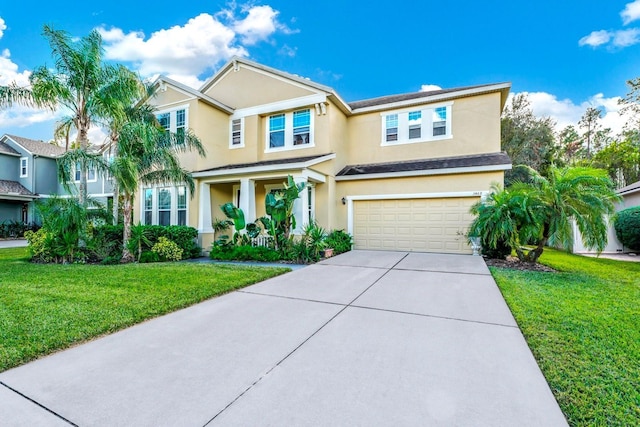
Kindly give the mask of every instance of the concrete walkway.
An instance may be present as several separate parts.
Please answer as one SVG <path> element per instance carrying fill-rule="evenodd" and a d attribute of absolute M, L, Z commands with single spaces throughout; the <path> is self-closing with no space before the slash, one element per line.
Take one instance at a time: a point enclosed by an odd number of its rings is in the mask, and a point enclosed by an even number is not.
<path fill-rule="evenodd" d="M 354 251 L 162 317 L 0 374 L 0 425 L 191 426 L 415 425 L 444 426 L 563 426 L 567 423 L 481 257 L 409 253 Z"/>
<path fill-rule="evenodd" d="M 0 249 L 5 248 L 25 247 L 29 244 L 28 243 L 25 239 L 9 239 L 5 240 L 0 240 Z"/>

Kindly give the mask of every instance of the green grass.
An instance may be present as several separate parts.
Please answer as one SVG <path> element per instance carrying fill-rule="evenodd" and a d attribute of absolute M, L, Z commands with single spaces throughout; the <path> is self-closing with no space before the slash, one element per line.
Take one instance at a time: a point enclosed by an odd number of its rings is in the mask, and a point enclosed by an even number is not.
<path fill-rule="evenodd" d="M 0 249 L 0 372 L 55 351 L 92 338 L 119 330 L 144 320 L 170 312 L 288 271 L 282 268 L 263 268 L 205 264 L 177 263 L 138 264 L 107 266 L 83 265 L 41 265 L 28 263 L 26 248 Z"/>
<path fill-rule="evenodd" d="M 640 425 L 640 263 L 635 263 L 583 257 L 545 249 L 541 262 L 556 269 L 560 273 L 538 273 L 492 268 L 490 269 L 552 390 L 570 424 L 576 426 L 598 425 L 617 426 Z"/>

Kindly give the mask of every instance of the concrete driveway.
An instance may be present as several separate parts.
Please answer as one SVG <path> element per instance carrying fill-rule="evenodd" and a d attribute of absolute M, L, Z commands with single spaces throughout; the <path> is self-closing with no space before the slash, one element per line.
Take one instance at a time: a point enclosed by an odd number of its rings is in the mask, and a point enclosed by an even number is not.
<path fill-rule="evenodd" d="M 567 423 L 481 257 L 412 253 L 354 251 L 162 317 L 0 374 L 0 425 L 163 426 L 299 426 L 306 425 L 553 426 Z"/>

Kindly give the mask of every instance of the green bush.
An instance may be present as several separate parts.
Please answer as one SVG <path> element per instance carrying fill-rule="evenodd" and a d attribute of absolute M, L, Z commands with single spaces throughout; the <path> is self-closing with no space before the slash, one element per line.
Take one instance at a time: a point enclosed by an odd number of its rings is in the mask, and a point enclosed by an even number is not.
<path fill-rule="evenodd" d="M 265 247 L 241 246 L 213 246 L 210 255 L 210 259 L 221 260 L 238 260 L 242 261 L 251 260 L 265 262 L 274 262 L 279 261 L 281 257 L 278 251 Z"/>
<path fill-rule="evenodd" d="M 617 213 L 614 222 L 614 229 L 615 227 L 617 237 L 624 246 L 632 250 L 640 250 L 640 206 L 638 207 L 628 208 Z"/>
<path fill-rule="evenodd" d="M 333 248 L 335 255 L 346 252 L 351 251 L 353 243 L 351 235 L 342 230 L 332 230 L 328 235 L 325 240 L 326 246 L 329 248 Z"/>
<path fill-rule="evenodd" d="M 49 263 L 54 261 L 54 256 L 50 253 L 52 252 L 51 247 L 52 238 L 51 234 L 42 229 L 35 232 L 29 230 L 24 233 L 24 237 L 28 240 L 28 250 L 31 256 L 33 262 Z"/>
<path fill-rule="evenodd" d="M 495 248 L 491 248 L 491 244 L 486 238 L 481 241 L 482 248 L 481 252 L 486 258 L 493 259 L 504 259 L 511 254 L 512 248 L 502 239 L 498 239 L 497 243 Z"/>
<path fill-rule="evenodd" d="M 158 240 L 152 247 L 151 251 L 157 254 L 161 260 L 174 261 L 180 261 L 183 256 L 183 250 L 174 242 L 163 236 L 158 238 Z"/>
<path fill-rule="evenodd" d="M 160 258 L 158 254 L 149 250 L 146 250 L 141 253 L 140 259 L 139 263 L 151 263 L 160 262 Z"/>

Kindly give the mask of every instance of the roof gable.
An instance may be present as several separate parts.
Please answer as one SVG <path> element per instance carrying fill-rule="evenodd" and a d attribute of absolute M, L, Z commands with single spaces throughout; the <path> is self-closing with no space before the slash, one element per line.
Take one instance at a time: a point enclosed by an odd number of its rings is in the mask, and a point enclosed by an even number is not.
<path fill-rule="evenodd" d="M 7 138 L 27 151 L 31 154 L 46 157 L 55 158 L 65 153 L 65 149 L 52 144 L 27 138 L 17 136 L 13 135 L 5 134 L 4 138 Z"/>

